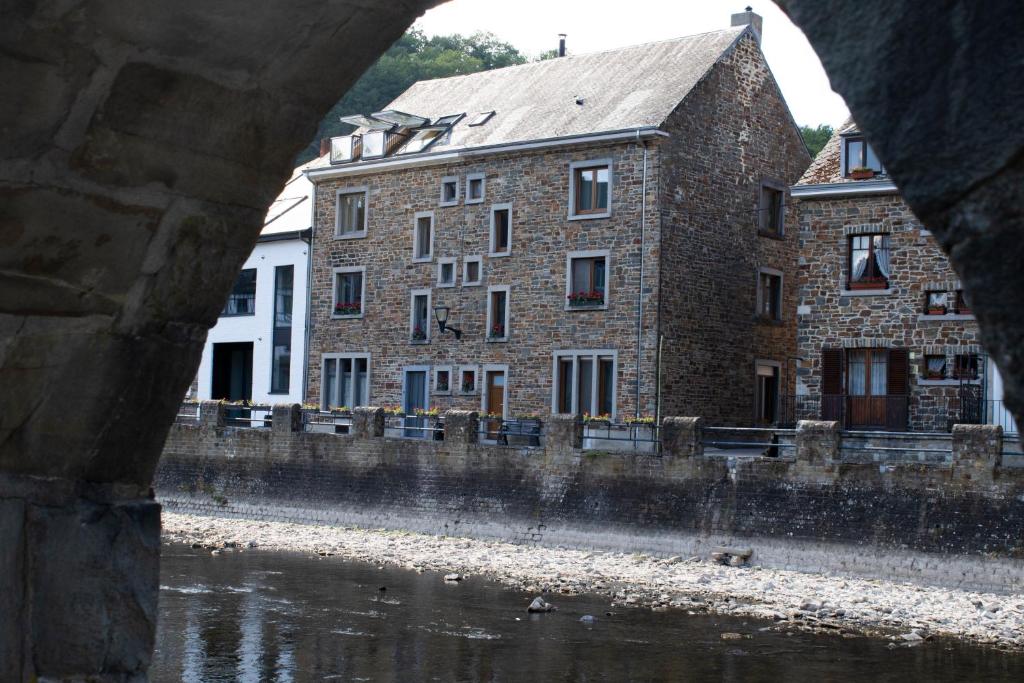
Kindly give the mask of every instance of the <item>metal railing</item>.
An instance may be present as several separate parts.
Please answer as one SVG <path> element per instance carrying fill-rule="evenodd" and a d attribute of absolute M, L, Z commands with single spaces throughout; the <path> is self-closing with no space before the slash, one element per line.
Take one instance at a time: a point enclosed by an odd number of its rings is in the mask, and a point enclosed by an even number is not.
<path fill-rule="evenodd" d="M 385 436 L 401 438 L 437 440 L 444 440 L 444 427 L 443 420 L 440 416 L 417 415 L 400 415 L 390 414 L 385 416 Z"/>
<path fill-rule="evenodd" d="M 951 393 L 947 395 L 936 395 L 928 393 L 917 393 L 904 396 L 885 396 L 873 397 L 842 395 L 803 395 L 782 397 L 775 425 L 782 427 L 794 427 L 798 420 L 837 420 L 846 429 L 867 428 L 885 430 L 903 429 L 914 432 L 950 431 L 955 424 L 1000 424 L 1006 434 L 1018 434 L 1019 430 L 1011 414 L 1002 400 L 987 400 L 960 393 L 957 386 L 946 387 Z"/>
<path fill-rule="evenodd" d="M 544 432 L 544 423 L 538 418 L 513 418 L 509 419 L 494 417 L 480 416 L 478 432 L 480 441 L 495 445 L 515 447 L 542 447 Z"/>
<path fill-rule="evenodd" d="M 306 408 L 302 410 L 303 431 L 312 432 L 320 432 L 344 434 L 350 433 L 352 422 L 352 413 L 347 410 L 323 410 Z"/>
<path fill-rule="evenodd" d="M 643 422 L 615 422 L 591 419 L 583 422 L 583 450 L 607 450 L 632 451 L 646 453 L 659 453 L 661 449 L 661 429 L 659 424 Z"/>
<path fill-rule="evenodd" d="M 701 443 L 705 450 L 705 455 L 742 455 L 776 457 L 780 455 L 793 455 L 795 451 L 787 452 L 787 449 L 795 449 L 795 430 L 776 427 L 747 427 L 705 426 L 701 433 Z M 719 453 L 706 451 L 709 448 L 716 449 Z"/>
<path fill-rule="evenodd" d="M 272 416 L 273 408 L 269 405 L 261 405 L 233 404 L 229 403 L 224 406 L 225 426 L 249 428 L 270 428 L 272 423 Z"/>

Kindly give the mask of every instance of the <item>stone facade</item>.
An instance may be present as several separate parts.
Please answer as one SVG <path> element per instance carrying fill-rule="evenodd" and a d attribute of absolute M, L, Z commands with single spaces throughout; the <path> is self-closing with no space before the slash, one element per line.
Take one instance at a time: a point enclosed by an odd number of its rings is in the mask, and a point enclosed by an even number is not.
<path fill-rule="evenodd" d="M 798 393 L 812 397 L 808 404 L 798 398 L 805 417 L 813 417 L 818 407 L 814 400 L 822 395 L 822 348 L 904 348 L 910 350 L 909 421 L 907 425 L 911 429 L 945 431 L 959 418 L 961 382 L 952 375 L 957 354 L 979 355 L 979 379 L 969 381 L 980 389 L 984 376 L 984 358 L 976 322 L 970 314 L 926 315 L 926 293 L 932 285 L 951 292 L 961 287 L 944 253 L 897 194 L 877 195 L 797 201 L 800 220 L 800 310 L 798 330 L 799 356 L 804 359 L 800 373 Z M 892 271 L 888 287 L 881 293 L 848 290 L 850 231 L 864 228 L 889 235 Z M 942 355 L 946 360 L 945 378 L 927 380 L 925 356 Z"/>
<path fill-rule="evenodd" d="M 747 32 L 726 52 L 660 127 L 668 135 L 473 156 L 452 163 L 361 172 L 356 167 L 341 177 L 318 180 L 312 251 L 311 329 L 307 402 L 323 404 L 324 354 L 364 353 L 370 356 L 368 404 L 401 405 L 404 368 L 430 368 L 430 406 L 487 411 L 485 369 L 506 370 L 505 417 L 554 412 L 554 352 L 599 350 L 614 357 L 614 415 L 619 420 L 638 414 L 677 412 L 685 405 L 715 421 L 750 424 L 754 413 L 755 359 L 770 359 L 783 371 L 795 348 L 795 230 L 787 230 L 781 239 L 757 236 L 757 215 L 760 180 L 771 177 L 789 185 L 810 160 L 752 33 Z M 605 158 L 612 163 L 610 217 L 569 220 L 571 163 Z M 567 310 L 567 254 L 592 251 L 608 252 L 607 306 L 594 310 Z M 461 340 L 439 332 L 432 319 L 427 341 L 410 340 L 411 291 L 430 290 L 430 306 L 450 306 L 450 325 L 463 331 Z M 367 236 L 354 239 L 334 238 L 337 191 L 359 188 L 367 191 Z M 340 268 L 366 268 L 362 315 L 340 318 L 334 315 L 334 272 Z M 759 266 L 773 267 L 784 274 L 781 322 L 760 323 L 754 314 Z M 487 339 L 488 288 L 508 286 L 510 318 L 507 342 Z M 489 256 L 490 208 L 504 204 L 511 206 L 511 255 Z M 412 261 L 413 223 L 419 212 L 433 212 L 433 250 L 429 262 Z M 465 202 L 466 182 L 475 173 L 486 178 L 483 203 Z M 453 206 L 440 206 L 442 178 L 458 177 L 460 198 Z M 455 258 L 456 287 L 438 287 L 439 259 Z M 479 256 L 482 275 L 479 287 L 464 284 L 464 262 Z M 433 369 L 452 368 L 449 392 L 435 391 Z M 478 371 L 475 390 L 462 393 L 459 371 L 466 367 Z"/>

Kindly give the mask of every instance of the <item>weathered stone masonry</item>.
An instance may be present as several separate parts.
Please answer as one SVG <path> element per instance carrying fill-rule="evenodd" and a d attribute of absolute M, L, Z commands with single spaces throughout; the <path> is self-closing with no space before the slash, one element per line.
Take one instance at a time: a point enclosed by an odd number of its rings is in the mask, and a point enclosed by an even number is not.
<path fill-rule="evenodd" d="M 755 40 L 748 32 L 723 56 L 663 126 L 669 137 L 541 151 L 495 154 L 449 165 L 359 173 L 318 183 L 313 254 L 308 402 L 321 403 L 323 353 L 370 352 L 370 402 L 379 405 L 402 404 L 402 367 L 508 365 L 508 416 L 552 412 L 553 350 L 612 350 L 616 352 L 615 406 L 618 417 L 657 412 L 660 397 L 662 413 L 699 412 L 715 422 L 749 424 L 754 414 L 755 360 L 771 360 L 780 366 L 785 393 L 793 393 L 787 365 L 795 350 L 795 230 L 786 230 L 780 239 L 757 235 L 760 181 L 769 177 L 787 185 L 795 181 L 810 159 Z M 567 252 L 606 249 L 610 252 L 608 310 L 565 311 Z M 611 217 L 567 221 L 571 161 L 612 159 Z M 451 306 L 452 324 L 465 332 L 461 341 L 439 336 L 432 320 L 429 344 L 411 344 L 409 337 L 410 290 L 431 289 L 431 305 Z M 368 236 L 358 239 L 334 239 L 337 189 L 368 188 Z M 362 318 L 333 318 L 333 268 L 365 266 L 366 290 Z M 781 322 L 763 322 L 755 316 L 758 267 L 771 267 L 784 273 Z M 487 287 L 510 286 L 510 333 L 508 342 L 485 341 Z M 463 197 L 469 174 L 485 174 L 484 203 L 439 207 L 441 178 L 458 176 Z M 488 257 L 490 206 L 504 203 L 512 204 L 511 256 Z M 429 263 L 411 262 L 414 214 L 432 210 L 435 218 L 433 257 Z M 455 378 L 450 396 L 431 393 L 430 403 L 440 408 L 481 409 L 481 373 L 476 393 L 461 396 Z M 437 288 L 437 261 L 445 257 L 456 257 L 457 287 Z M 481 255 L 483 280 L 479 288 L 462 285 L 463 260 Z"/>
<path fill-rule="evenodd" d="M 663 456 L 581 451 L 581 426 L 569 416 L 552 416 L 546 427 L 545 448 L 508 448 L 477 443 L 474 413 L 448 413 L 445 441 L 384 438 L 381 409 L 358 409 L 356 435 L 306 433 L 294 420 L 297 408 L 275 407 L 273 429 L 225 428 L 213 403 L 203 405 L 203 424 L 174 426 L 157 474 L 158 497 L 173 510 L 277 520 L 358 525 L 571 546 L 675 554 L 703 554 L 716 545 L 735 543 L 753 546 L 755 564 L 811 571 L 833 571 L 1002 591 L 1020 590 L 1024 576 L 1019 530 L 1024 519 L 1024 470 L 1001 467 L 1001 432 L 998 426 L 959 426 L 954 433 L 953 466 L 851 464 L 840 461 L 840 431 L 836 422 L 806 422 L 797 430 L 795 457 L 755 459 L 730 467 L 726 459 L 703 456 L 700 419 L 667 418 Z"/>

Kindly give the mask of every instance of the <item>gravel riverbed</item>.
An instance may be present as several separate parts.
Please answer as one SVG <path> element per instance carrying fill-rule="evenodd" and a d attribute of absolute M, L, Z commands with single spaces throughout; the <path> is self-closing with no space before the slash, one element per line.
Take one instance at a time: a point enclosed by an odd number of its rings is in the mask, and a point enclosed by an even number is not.
<path fill-rule="evenodd" d="M 607 595 L 613 605 L 718 613 L 771 620 L 771 628 L 835 633 L 839 636 L 878 635 L 890 638 L 894 647 L 911 647 L 933 637 L 952 637 L 1009 650 L 1024 651 L 1024 594 L 998 595 L 874 580 L 828 576 L 750 566 L 732 567 L 697 558 L 658 558 L 642 554 L 592 552 L 395 531 L 254 521 L 241 519 L 187 515 L 164 511 L 163 532 L 165 540 L 206 548 L 214 552 L 236 552 L 251 548 L 293 551 L 403 567 L 411 570 L 456 573 L 463 579 L 479 575 L 540 596 L 557 606 L 557 594 L 593 593 Z"/>

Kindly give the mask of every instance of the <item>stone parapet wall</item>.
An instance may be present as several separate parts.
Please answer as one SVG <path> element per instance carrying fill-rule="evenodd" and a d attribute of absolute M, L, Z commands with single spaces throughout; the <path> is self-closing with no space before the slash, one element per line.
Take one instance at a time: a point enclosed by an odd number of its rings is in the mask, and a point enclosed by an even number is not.
<path fill-rule="evenodd" d="M 577 423 L 567 416 L 547 428 L 544 448 L 512 448 L 477 443 L 467 424 L 455 429 L 465 438 L 440 441 L 209 426 L 175 425 L 156 476 L 160 502 L 175 510 L 316 523 L 351 524 L 505 540 L 673 554 L 701 553 L 716 545 L 740 541 L 755 548 L 755 563 L 816 571 L 823 569 L 997 590 L 1020 588 L 1024 570 L 1018 532 L 1024 522 L 1024 473 L 999 467 L 994 435 L 984 430 L 955 442 L 957 468 L 917 465 L 842 464 L 834 423 L 804 424 L 797 432 L 798 453 L 814 449 L 814 456 L 740 459 L 704 456 L 698 419 L 667 419 L 665 431 L 677 433 L 661 456 L 580 450 Z M 476 414 L 453 415 L 452 423 L 472 423 Z M 970 478 L 955 474 L 967 468 L 976 474 Z"/>

